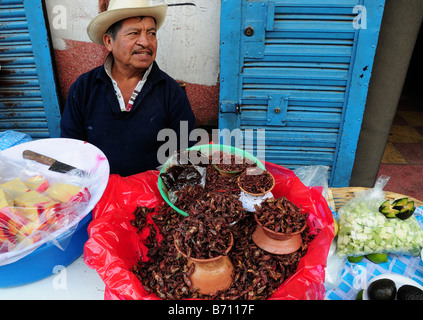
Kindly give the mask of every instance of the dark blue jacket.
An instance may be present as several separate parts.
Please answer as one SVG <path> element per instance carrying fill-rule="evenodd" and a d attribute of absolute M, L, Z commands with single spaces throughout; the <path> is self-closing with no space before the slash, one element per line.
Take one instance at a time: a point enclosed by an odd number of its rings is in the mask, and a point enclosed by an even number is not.
<path fill-rule="evenodd" d="M 166 128 L 173 129 L 179 138 L 180 128 L 180 121 L 188 121 L 189 132 L 195 128 L 195 117 L 192 111 L 186 94 L 176 81 L 159 69 L 158 65 L 154 62 L 152 69 L 130 112 L 122 112 L 115 94 L 111 80 L 106 73 L 103 66 L 98 67 L 80 76 L 71 87 L 61 121 L 61 138 L 72 138 L 86 141 L 98 147 L 106 156 L 110 164 L 110 172 L 126 176 L 157 168 L 160 164 L 157 158 L 157 151 L 164 141 L 157 141 L 157 136 L 160 130 Z M 189 142 L 190 146 L 196 142 Z"/>

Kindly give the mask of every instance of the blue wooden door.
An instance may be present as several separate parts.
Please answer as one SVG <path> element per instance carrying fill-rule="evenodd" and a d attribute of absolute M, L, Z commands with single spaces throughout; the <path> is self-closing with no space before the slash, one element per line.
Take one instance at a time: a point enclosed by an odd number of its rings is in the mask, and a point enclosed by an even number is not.
<path fill-rule="evenodd" d="M 58 137 L 60 133 L 60 111 L 52 61 L 52 55 L 42 0 L 0 0 L 0 131 L 9 130 L 19 131 L 27 134 L 36 139 L 41 138 Z"/>
<path fill-rule="evenodd" d="M 264 137 L 265 160 L 293 169 L 303 166 L 320 164 L 330 166 L 329 185 L 335 187 L 348 187 L 356 151 L 384 6 L 384 0 L 287 0 L 267 1 L 223 0 L 221 12 L 221 51 L 219 129 L 238 130 L 242 133 L 257 132 L 252 144 L 259 145 L 264 143 L 257 137 Z M 254 146 L 245 146 L 251 151 L 255 151 Z"/>

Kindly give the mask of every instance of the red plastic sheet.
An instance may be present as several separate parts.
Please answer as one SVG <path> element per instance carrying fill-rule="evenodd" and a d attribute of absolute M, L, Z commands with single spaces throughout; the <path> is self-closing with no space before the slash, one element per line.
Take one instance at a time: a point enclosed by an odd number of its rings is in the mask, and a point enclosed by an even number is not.
<path fill-rule="evenodd" d="M 101 199 L 93 210 L 93 220 L 88 227 L 89 239 L 84 246 L 84 261 L 90 267 L 96 270 L 105 283 L 105 299 L 159 299 L 157 295 L 147 293 L 135 275 L 130 271 L 133 265 L 137 263 L 141 252 L 145 255 L 148 251 L 144 243 L 148 234 L 138 234 L 130 222 L 134 217 L 133 213 L 137 206 L 155 207 L 164 203 L 157 186 L 159 171 L 148 171 L 133 176 L 123 177 L 116 175 L 111 175 L 105 191 Z M 304 186 L 291 170 L 271 163 L 265 163 L 267 169 L 275 176 L 276 184 L 272 192 L 275 197 L 285 196 L 294 203 L 310 213 L 308 223 L 311 233 L 316 235 L 309 247 L 307 254 L 301 259 L 296 272 L 280 286 L 269 299 L 310 300 L 323 299 L 325 294 L 324 281 L 326 261 L 330 245 L 334 235 L 334 231 L 332 213 L 326 201 L 316 189 Z"/>

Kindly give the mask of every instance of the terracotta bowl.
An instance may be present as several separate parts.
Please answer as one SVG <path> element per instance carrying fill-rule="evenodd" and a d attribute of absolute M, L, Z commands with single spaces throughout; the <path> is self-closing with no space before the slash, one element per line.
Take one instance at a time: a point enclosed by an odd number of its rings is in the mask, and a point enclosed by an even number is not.
<path fill-rule="evenodd" d="M 214 164 L 213 163 L 214 168 L 223 176 L 228 178 L 233 177 L 241 173 L 242 171 L 243 170 L 239 171 L 225 171 L 219 168 Z"/>
<path fill-rule="evenodd" d="M 252 236 L 253 241 L 257 246 L 266 251 L 273 254 L 289 254 L 294 252 L 298 250 L 302 245 L 301 231 L 302 233 L 306 227 L 306 224 L 304 224 L 303 228 L 296 232 L 290 233 L 286 233 L 276 232 L 266 227 L 263 227 L 262 223 L 258 219 L 255 213 L 255 217 L 257 224 L 256 228 Z"/>
<path fill-rule="evenodd" d="M 179 253 L 180 253 L 188 260 L 187 265 L 195 264 L 194 272 L 191 274 L 190 278 L 192 285 L 191 289 L 198 289 L 199 293 L 207 295 L 213 294 L 220 290 L 225 290 L 229 288 L 232 283 L 233 279 L 232 275 L 234 267 L 230 259 L 227 255 L 233 245 L 233 236 L 230 232 L 230 243 L 224 255 L 222 255 L 208 259 L 201 259 L 189 257 L 183 252 L 181 250 L 175 241 L 175 246 Z"/>
<path fill-rule="evenodd" d="M 248 171 L 244 171 L 237 179 L 238 186 L 241 190 L 242 191 L 250 195 L 255 196 L 260 196 L 264 195 L 268 193 L 274 188 L 275 184 L 275 179 L 273 175 L 270 172 L 266 171 L 265 172 L 270 175 L 272 179 L 272 183 L 271 187 L 263 192 L 259 193 L 253 193 L 245 190 L 242 186 L 240 182 L 240 178 L 243 177 L 241 176 L 247 174 Z"/>

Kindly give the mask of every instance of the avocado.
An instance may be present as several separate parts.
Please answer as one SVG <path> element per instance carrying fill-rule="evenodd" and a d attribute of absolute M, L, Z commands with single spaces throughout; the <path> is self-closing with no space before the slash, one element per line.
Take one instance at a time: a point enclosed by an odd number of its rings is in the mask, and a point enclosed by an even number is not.
<path fill-rule="evenodd" d="M 381 279 L 373 281 L 368 287 L 367 292 L 367 293 L 370 300 L 394 300 L 396 295 L 397 290 L 396 287 L 395 282 L 389 279 Z"/>
<path fill-rule="evenodd" d="M 363 289 L 359 290 L 356 296 L 356 300 L 363 300 Z"/>
<path fill-rule="evenodd" d="M 392 204 L 393 208 L 399 210 L 401 210 L 408 202 L 408 198 L 399 198 L 401 199 L 396 199 Z"/>
<path fill-rule="evenodd" d="M 379 210 L 380 211 L 384 208 L 391 205 L 391 204 L 390 200 L 386 200 L 380 205 Z"/>
<path fill-rule="evenodd" d="M 391 203 L 390 200 L 386 200 L 381 204 L 379 208 L 379 212 L 383 214 L 388 218 L 398 218 L 402 220 L 405 220 L 412 216 L 415 210 L 414 201 L 409 201 L 408 198 L 401 198 L 397 199 Z"/>
<path fill-rule="evenodd" d="M 402 285 L 398 290 L 397 295 L 397 299 L 400 300 L 423 300 L 423 290 L 411 285 Z"/>
<path fill-rule="evenodd" d="M 399 212 L 399 210 L 395 209 L 394 208 L 390 201 L 391 200 L 386 200 L 381 204 L 378 211 L 385 215 L 385 217 L 390 218 L 395 218 L 396 216 Z"/>
<path fill-rule="evenodd" d="M 396 215 L 398 219 L 405 220 L 407 219 L 413 215 L 415 210 L 414 201 L 409 201 L 402 207 L 397 215 Z"/>

